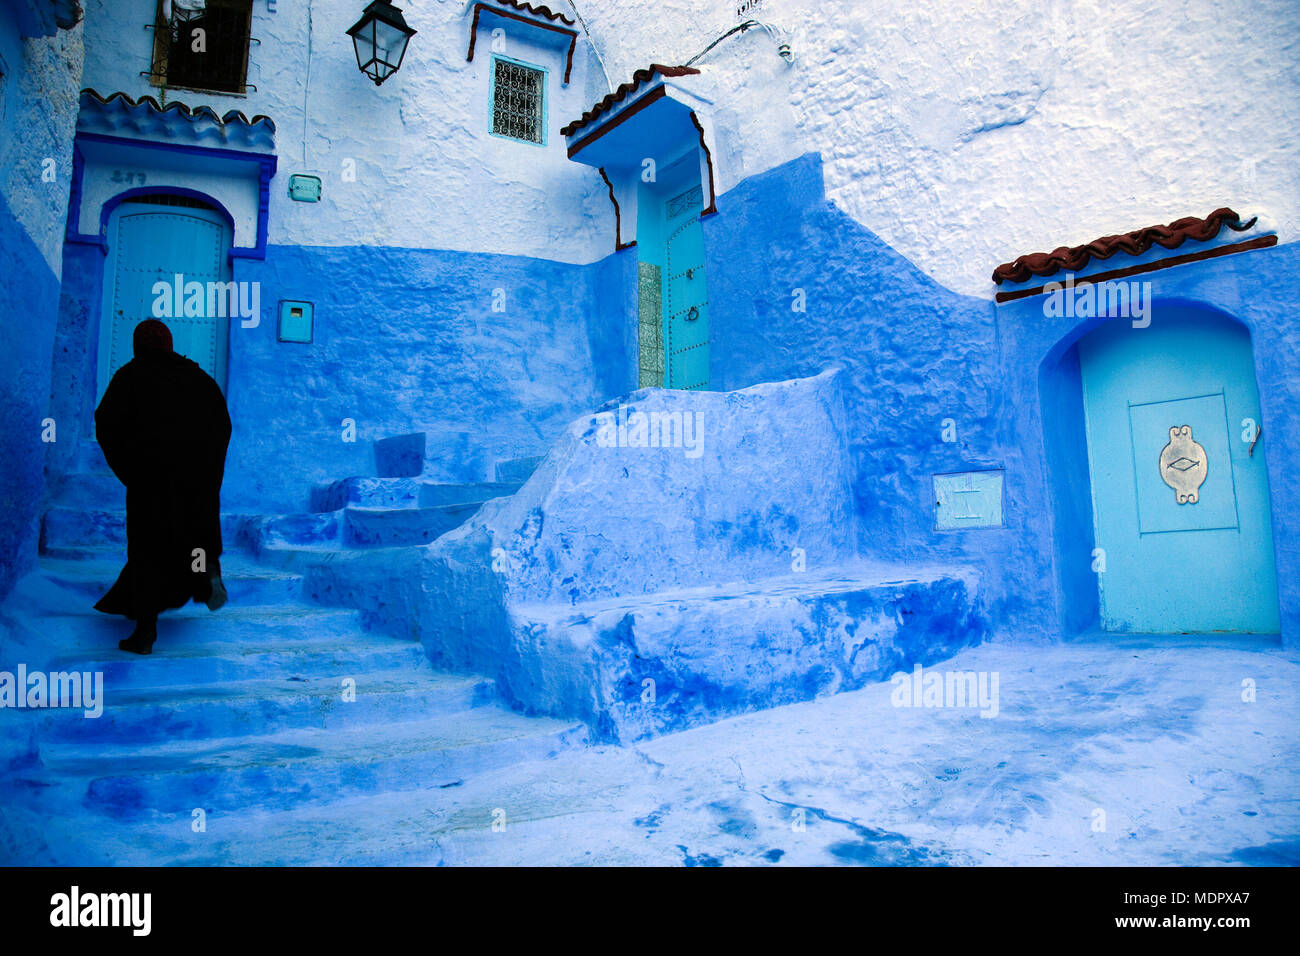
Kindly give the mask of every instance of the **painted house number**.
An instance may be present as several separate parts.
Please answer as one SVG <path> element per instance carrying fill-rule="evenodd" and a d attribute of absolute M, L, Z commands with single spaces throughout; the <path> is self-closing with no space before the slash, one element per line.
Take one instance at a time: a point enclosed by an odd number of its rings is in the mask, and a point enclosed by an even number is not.
<path fill-rule="evenodd" d="M 118 183 L 131 184 L 137 182 L 141 185 L 146 184 L 146 174 L 142 172 L 117 170 L 114 170 L 111 178 L 111 182 Z"/>

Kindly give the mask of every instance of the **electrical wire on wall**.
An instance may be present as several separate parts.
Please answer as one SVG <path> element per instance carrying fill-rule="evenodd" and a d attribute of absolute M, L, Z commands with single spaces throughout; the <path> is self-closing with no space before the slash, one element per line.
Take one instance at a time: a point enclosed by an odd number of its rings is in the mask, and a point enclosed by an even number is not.
<path fill-rule="evenodd" d="M 733 35 L 742 34 L 748 30 L 757 27 L 763 29 L 771 38 L 776 45 L 778 54 L 788 63 L 793 63 L 794 56 L 789 43 L 782 31 L 775 27 L 757 20 L 748 20 L 734 26 L 708 44 L 704 49 L 686 61 L 685 65 L 690 66 L 703 57 L 724 40 Z"/>
<path fill-rule="evenodd" d="M 590 47 L 597 60 L 607 85 L 607 91 L 612 92 L 614 88 L 603 60 L 591 36 L 590 32 L 584 19 L 572 0 L 568 0 L 569 5 L 582 29 Z"/>
<path fill-rule="evenodd" d="M 312 0 L 308 0 L 307 7 L 307 45 L 304 90 L 302 147 L 303 151 L 303 166 L 307 169 L 307 146 L 308 112 L 310 89 L 312 48 Z"/>

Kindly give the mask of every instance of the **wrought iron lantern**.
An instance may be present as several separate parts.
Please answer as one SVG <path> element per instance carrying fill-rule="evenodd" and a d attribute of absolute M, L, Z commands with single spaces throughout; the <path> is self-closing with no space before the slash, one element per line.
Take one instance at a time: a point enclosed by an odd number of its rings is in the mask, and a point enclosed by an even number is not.
<path fill-rule="evenodd" d="M 408 26 L 400 10 L 385 0 L 373 0 L 365 9 L 360 20 L 347 31 L 353 41 L 359 69 L 379 85 L 400 68 L 409 38 L 418 32 Z"/>

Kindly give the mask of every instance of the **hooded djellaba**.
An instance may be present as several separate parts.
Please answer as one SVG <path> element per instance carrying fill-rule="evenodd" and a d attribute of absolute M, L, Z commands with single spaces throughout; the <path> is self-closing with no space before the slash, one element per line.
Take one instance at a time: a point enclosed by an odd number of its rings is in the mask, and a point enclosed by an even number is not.
<path fill-rule="evenodd" d="M 197 600 L 215 611 L 227 601 L 218 559 L 222 551 L 219 497 L 232 427 L 224 397 L 216 382 L 194 362 L 173 351 L 171 332 L 163 322 L 151 318 L 138 324 L 133 336 L 134 357 L 114 374 L 95 413 L 96 435 L 110 468 L 126 488 L 127 562 L 116 582 L 94 608 L 136 621 L 134 634 L 118 643 L 121 650 L 151 654 L 159 612 Z"/>

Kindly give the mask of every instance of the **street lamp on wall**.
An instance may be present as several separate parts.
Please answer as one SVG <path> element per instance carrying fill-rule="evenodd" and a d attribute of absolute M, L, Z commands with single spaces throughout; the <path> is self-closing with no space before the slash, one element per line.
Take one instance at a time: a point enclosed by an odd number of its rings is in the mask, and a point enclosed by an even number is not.
<path fill-rule="evenodd" d="M 399 9 L 385 0 L 373 0 L 365 9 L 360 20 L 347 31 L 353 41 L 359 69 L 379 85 L 400 68 L 409 38 L 418 32 L 408 26 Z"/>

